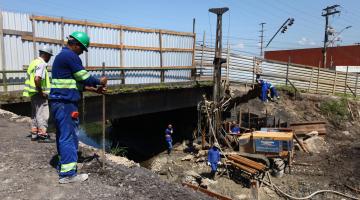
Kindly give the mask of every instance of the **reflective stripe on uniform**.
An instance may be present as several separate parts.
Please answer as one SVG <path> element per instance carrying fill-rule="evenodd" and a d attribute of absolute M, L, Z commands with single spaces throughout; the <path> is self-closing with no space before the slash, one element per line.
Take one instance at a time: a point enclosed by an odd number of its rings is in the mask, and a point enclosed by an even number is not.
<path fill-rule="evenodd" d="M 38 65 L 43 62 L 45 61 L 41 60 L 43 59 L 37 58 L 30 63 L 27 72 L 27 77 L 25 81 L 25 85 L 23 93 L 23 96 L 25 96 L 29 97 L 37 93 L 39 91 L 38 90 L 35 84 L 35 70 Z M 51 92 L 50 91 L 50 79 L 48 73 L 46 69 L 44 69 L 45 71 L 45 78 L 43 79 L 41 79 L 41 84 L 42 92 L 47 93 Z"/>
<path fill-rule="evenodd" d="M 78 89 L 76 80 L 72 79 L 52 79 L 52 81 L 51 88 L 68 89 Z"/>
<path fill-rule="evenodd" d="M 90 74 L 85 70 L 81 70 L 73 74 L 75 78 L 77 81 L 81 81 L 85 80 L 90 77 Z"/>
<path fill-rule="evenodd" d="M 75 170 L 76 168 L 77 162 L 70 162 L 72 163 L 65 164 L 61 164 L 61 168 L 60 172 L 65 173 L 71 171 L 71 170 Z"/>

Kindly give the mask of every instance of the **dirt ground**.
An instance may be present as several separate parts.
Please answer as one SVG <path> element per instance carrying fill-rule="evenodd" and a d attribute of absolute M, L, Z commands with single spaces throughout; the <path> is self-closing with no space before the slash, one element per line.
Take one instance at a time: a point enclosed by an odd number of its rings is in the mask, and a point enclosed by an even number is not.
<path fill-rule="evenodd" d="M 26 120 L 12 116 L 7 113 L 1 112 L 0 117 L 0 199 L 93 199 L 197 199 L 209 199 L 209 197 L 182 186 L 176 183 L 168 183 L 162 180 L 155 174 L 144 168 L 140 167 L 127 168 L 127 167 L 108 162 L 102 171 L 99 162 L 95 159 L 91 160 L 85 153 L 81 154 L 82 166 L 80 172 L 89 173 L 89 180 L 83 183 L 62 185 L 58 184 L 58 178 L 56 170 L 54 167 L 56 154 L 56 149 L 55 144 L 48 144 L 33 142 L 27 137 L 28 131 Z M 13 121 L 8 121 L 10 117 Z"/>
<path fill-rule="evenodd" d="M 353 114 L 353 118 L 336 125 L 320 112 L 319 105 L 326 99 L 335 97 L 321 96 L 303 95 L 301 100 L 294 100 L 283 93 L 279 102 L 270 102 L 265 104 L 256 99 L 250 101 L 240 106 L 249 108 L 250 112 L 264 115 L 267 109 L 269 114 L 273 114 L 287 122 L 300 122 L 323 121 L 327 121 L 327 132 L 322 148 L 319 147 L 319 152 L 307 154 L 298 150 L 296 152 L 291 174 L 287 170 L 283 177 L 279 178 L 272 177 L 273 183 L 290 195 L 297 197 L 304 197 L 318 190 L 333 190 L 360 198 L 360 194 L 348 188 L 350 187 L 360 190 L 360 175 L 359 171 L 360 165 L 360 104 L 352 100 L 349 104 Z M 168 182 L 176 182 L 180 183 L 186 179 L 187 171 L 192 171 L 200 175 L 204 178 L 208 177 L 210 167 L 206 165 L 206 162 L 194 162 L 198 158 L 194 158 L 189 161 L 183 161 L 181 160 L 192 153 L 186 153 L 186 145 L 180 145 L 175 146 L 175 150 L 169 157 L 164 153 L 153 159 L 150 168 Z M 249 199 L 251 190 L 242 184 L 238 184 L 233 180 L 229 179 L 226 174 L 217 177 L 215 182 L 210 181 L 208 188 L 210 190 L 229 197 L 233 199 Z M 259 199 L 286 199 L 266 186 L 262 186 L 259 190 Z M 344 197 L 335 195 L 328 193 L 323 193 L 313 197 L 312 199 L 347 199 Z M 220 168 L 221 171 L 225 170 Z"/>

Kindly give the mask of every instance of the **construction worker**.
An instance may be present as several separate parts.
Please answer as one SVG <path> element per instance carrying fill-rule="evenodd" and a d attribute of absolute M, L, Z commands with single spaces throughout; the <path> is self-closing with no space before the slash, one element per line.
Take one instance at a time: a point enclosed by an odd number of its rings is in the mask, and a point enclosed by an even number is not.
<path fill-rule="evenodd" d="M 258 83 L 261 87 L 261 91 L 260 98 L 262 102 L 268 102 L 268 86 L 267 82 L 261 79 L 258 79 L 257 81 Z"/>
<path fill-rule="evenodd" d="M 23 93 L 23 96 L 30 97 L 31 99 L 31 140 L 33 141 L 37 140 L 43 142 L 54 142 L 47 133 L 49 115 L 48 96 L 50 89 L 50 81 L 47 69 L 48 62 L 53 54 L 51 47 L 43 46 L 39 51 L 39 57 L 33 60 L 29 65 L 27 72 L 27 76 Z"/>
<path fill-rule="evenodd" d="M 269 82 L 267 82 L 267 85 L 270 91 L 270 99 L 273 101 L 277 100 L 275 99 L 280 99 L 280 98 L 275 87 Z"/>
<path fill-rule="evenodd" d="M 240 129 L 239 124 L 236 123 L 236 121 L 233 121 L 231 131 L 232 134 L 240 134 Z"/>
<path fill-rule="evenodd" d="M 215 179 L 215 174 L 217 170 L 218 165 L 221 164 L 220 159 L 220 150 L 219 152 L 220 147 L 218 143 L 216 142 L 215 142 L 212 147 L 208 150 L 208 161 L 207 163 L 211 168 L 210 178 Z"/>
<path fill-rule="evenodd" d="M 170 123 L 165 131 L 165 140 L 168 146 L 168 149 L 167 152 L 169 156 L 172 150 L 172 140 L 173 128 L 171 124 Z"/>
<path fill-rule="evenodd" d="M 78 101 L 80 101 L 81 93 L 84 89 L 100 93 L 104 93 L 106 91 L 107 77 L 101 77 L 100 80 L 95 78 L 88 73 L 83 66 L 79 55 L 88 50 L 90 39 L 86 33 L 82 32 L 73 32 L 68 38 L 67 44 L 55 58 L 52 69 L 52 80 L 51 89 L 49 97 L 51 111 L 55 121 L 57 132 L 56 138 L 58 154 L 59 154 L 59 163 L 58 167 L 59 173 L 59 183 L 63 184 L 75 182 L 81 182 L 88 179 L 88 174 L 77 174 L 77 163 L 78 137 L 77 135 L 79 123 Z"/>

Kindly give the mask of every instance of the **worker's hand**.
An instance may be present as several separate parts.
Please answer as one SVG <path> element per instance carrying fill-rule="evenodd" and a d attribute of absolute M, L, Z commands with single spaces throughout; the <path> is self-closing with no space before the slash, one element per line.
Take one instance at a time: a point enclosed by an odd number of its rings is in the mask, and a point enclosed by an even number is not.
<path fill-rule="evenodd" d="M 206 165 L 211 166 L 211 163 L 209 162 L 206 163 L 208 164 Z"/>
<path fill-rule="evenodd" d="M 223 164 L 219 161 L 216 163 L 219 165 Z"/>
<path fill-rule="evenodd" d="M 46 93 L 42 93 L 42 97 L 46 99 L 48 99 L 48 94 Z"/>
<path fill-rule="evenodd" d="M 105 87 L 101 86 L 97 88 L 96 93 L 100 94 L 104 94 L 107 90 L 107 88 Z"/>
<path fill-rule="evenodd" d="M 106 87 L 107 83 L 107 77 L 101 77 L 100 80 L 100 84 L 105 87 Z"/>

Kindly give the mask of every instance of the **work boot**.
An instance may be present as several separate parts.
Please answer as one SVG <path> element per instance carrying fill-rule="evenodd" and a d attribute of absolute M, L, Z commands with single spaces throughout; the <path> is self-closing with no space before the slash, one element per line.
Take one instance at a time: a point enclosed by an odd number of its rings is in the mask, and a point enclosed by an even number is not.
<path fill-rule="evenodd" d="M 77 175 L 69 177 L 60 178 L 59 181 L 60 184 L 77 183 L 79 183 L 84 181 L 88 179 L 88 174 L 77 174 Z"/>
<path fill-rule="evenodd" d="M 31 133 L 31 141 L 35 141 L 38 140 L 38 136 L 37 133 Z"/>
<path fill-rule="evenodd" d="M 37 138 L 38 130 L 36 127 L 32 127 L 30 133 L 31 141 L 35 141 L 39 138 Z"/>
<path fill-rule="evenodd" d="M 54 139 L 50 138 L 50 135 L 46 134 L 48 135 L 38 135 L 37 137 L 38 143 L 54 143 L 55 141 Z"/>

